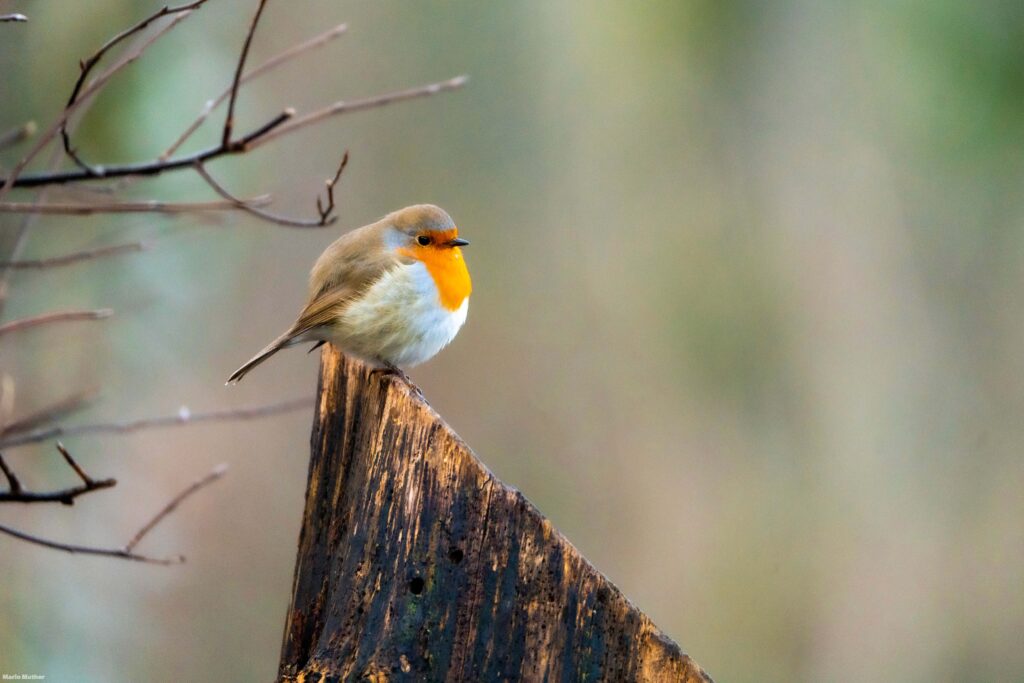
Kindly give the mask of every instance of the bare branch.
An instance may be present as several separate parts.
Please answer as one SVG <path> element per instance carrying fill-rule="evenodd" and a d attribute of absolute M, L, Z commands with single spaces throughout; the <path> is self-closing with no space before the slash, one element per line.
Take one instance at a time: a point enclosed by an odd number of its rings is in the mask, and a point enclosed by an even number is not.
<path fill-rule="evenodd" d="M 64 505 L 73 505 L 76 498 L 94 491 L 110 488 L 116 485 L 116 480 L 111 478 L 99 480 L 92 479 L 76 462 L 62 444 L 58 443 L 56 447 L 67 463 L 83 482 L 83 485 L 47 492 L 26 491 L 4 462 L 1 467 L 10 484 L 10 490 L 6 492 L 0 492 L 0 503 L 49 503 L 58 502 Z"/>
<path fill-rule="evenodd" d="M 131 421 L 101 423 L 69 426 L 59 425 L 29 432 L 24 432 L 7 436 L 0 436 L 0 450 L 56 438 L 63 438 L 100 433 L 129 433 L 146 429 L 181 426 L 206 422 L 211 422 L 256 419 L 310 407 L 312 403 L 311 399 L 301 398 L 268 405 L 239 409 L 230 409 L 194 414 L 184 407 L 175 415 L 147 418 Z"/>
<path fill-rule="evenodd" d="M 110 557 L 146 563 L 165 565 L 179 564 L 185 562 L 185 557 L 181 555 L 164 558 L 156 558 L 135 553 L 134 548 L 143 537 L 180 505 L 183 500 L 222 477 L 227 469 L 227 465 L 219 465 L 210 474 L 194 483 L 178 494 L 135 534 L 128 544 L 121 548 L 102 548 L 62 543 L 38 537 L 0 524 L 0 532 L 33 544 L 74 554 L 84 554 Z"/>
<path fill-rule="evenodd" d="M 197 162 L 196 171 L 214 191 L 230 202 L 234 202 L 237 208 L 270 222 L 287 227 L 310 228 L 324 227 L 334 222 L 337 217 L 321 215 L 320 220 L 311 220 L 293 219 L 268 212 L 248 205 L 242 200 L 236 198 L 215 179 L 210 175 L 201 162 Z"/>
<path fill-rule="evenodd" d="M 102 179 L 133 176 L 149 176 L 186 167 L 192 167 L 198 162 L 205 162 L 219 157 L 243 153 L 250 149 L 253 141 L 281 125 L 295 114 L 294 109 L 286 109 L 275 117 L 241 139 L 234 142 L 227 149 L 220 145 L 203 150 L 187 156 L 171 159 L 102 167 Z M 79 170 L 18 175 L 13 183 L 17 187 L 33 187 L 96 180 L 101 177 Z"/>
<path fill-rule="evenodd" d="M 31 430 L 81 409 L 95 396 L 96 390 L 89 390 L 73 394 L 0 427 L 0 436 Z"/>
<path fill-rule="evenodd" d="M 85 485 L 89 486 L 97 483 L 91 477 L 84 472 L 84 471 L 72 457 L 68 451 L 61 442 L 57 442 L 56 447 L 68 464 L 82 480 Z"/>
<path fill-rule="evenodd" d="M 46 203 L 42 204 L 15 202 L 0 202 L 0 213 L 20 213 L 62 215 L 83 215 L 99 213 L 167 213 L 171 214 L 210 211 L 238 210 L 238 201 L 248 206 L 267 205 L 270 201 L 269 195 L 261 195 L 257 197 L 228 201 L 188 202 L 167 202 L 156 200 L 129 202 L 116 202 L 89 204 L 57 203 Z"/>
<path fill-rule="evenodd" d="M 61 311 L 43 314 L 36 316 L 14 320 L 0 325 L 0 335 L 48 324 L 59 322 L 89 320 L 99 320 L 108 318 L 113 315 L 113 309 L 96 309 L 94 310 L 81 310 Z"/>
<path fill-rule="evenodd" d="M 0 468 L 5 476 L 11 493 L 18 493 L 22 491 L 22 487 L 19 480 L 13 472 L 8 466 L 1 453 L 0 456 Z"/>
<path fill-rule="evenodd" d="M 0 15 L 0 23 L 11 22 L 17 22 L 21 23 L 29 21 L 28 20 L 27 16 L 17 13 L 6 14 Z"/>
<path fill-rule="evenodd" d="M 221 143 L 222 147 L 226 148 L 230 146 L 233 130 L 235 105 L 244 67 L 251 45 L 252 39 L 266 4 L 267 0 L 259 0 L 259 4 L 245 39 L 237 64 L 232 84 L 229 98 L 228 109 L 224 124 Z"/>
<path fill-rule="evenodd" d="M 101 548 L 62 543 L 46 539 L 23 532 L 4 525 L 0 525 L 0 532 L 23 541 L 51 549 L 59 550 L 73 554 L 83 554 L 103 556 L 123 559 L 153 564 L 165 565 L 182 564 L 186 559 L 180 555 L 167 558 L 156 558 L 127 552 L 122 548 Z"/>
<path fill-rule="evenodd" d="M 348 101 L 342 100 L 294 119 L 254 141 L 248 148 L 254 149 L 283 135 L 333 116 L 385 106 L 400 101 L 429 96 L 461 88 L 468 80 L 468 76 L 463 75 L 448 80 L 368 98 Z"/>
<path fill-rule="evenodd" d="M 27 239 L 29 230 L 40 218 L 38 214 L 32 213 L 26 213 L 21 219 L 15 231 L 10 249 L 7 256 L 11 259 L 17 259 Z M 0 314 L 2 314 L 6 301 L 8 290 L 8 282 L 12 270 L 8 268 L 0 268 Z M 48 160 L 47 167 L 51 172 L 58 167 L 63 155 L 60 149 L 54 148 Z M 50 188 L 45 187 L 34 193 L 30 205 L 36 205 L 43 203 L 49 194 Z"/>
<path fill-rule="evenodd" d="M 316 205 L 320 218 L 321 223 L 333 222 L 334 218 L 332 217 L 335 207 L 334 189 L 348 163 L 349 157 L 348 151 L 346 150 L 340 162 L 334 177 L 325 181 L 327 198 L 326 205 L 322 202 L 318 195 L 316 199 Z"/>
<path fill-rule="evenodd" d="M 179 493 L 166 504 L 151 520 L 141 527 L 125 546 L 125 551 L 130 553 L 147 534 L 178 507 L 184 500 L 206 486 L 220 478 L 227 472 L 228 466 L 224 463 L 216 467 L 204 477 L 194 482 Z"/>
<path fill-rule="evenodd" d="M 116 479 L 109 478 L 101 480 L 90 480 L 90 483 L 58 490 L 41 492 L 23 490 L 19 491 L 0 492 L 0 503 L 19 503 L 24 504 L 47 503 L 58 503 L 69 506 L 73 505 L 76 498 L 94 491 L 115 487 L 117 483 Z"/>
<path fill-rule="evenodd" d="M 66 107 L 39 138 L 31 149 L 12 170 L 0 186 L 0 201 L 4 198 L 11 188 L 18 185 L 18 178 L 27 165 L 31 162 L 65 125 L 71 115 L 109 82 L 109 80 L 121 70 L 138 59 L 149 47 L 191 13 L 191 10 L 176 15 L 173 20 L 156 32 L 147 40 L 98 77 L 81 91 L 78 99 L 72 104 Z M 92 172 L 80 171 L 88 178 L 96 177 Z"/>
<path fill-rule="evenodd" d="M 131 27 L 124 30 L 110 39 L 91 56 L 80 62 L 81 72 L 73 88 L 65 108 L 69 108 L 74 105 L 89 74 L 107 52 L 129 37 L 145 29 L 154 21 L 168 15 L 186 13 L 196 10 L 208 0 L 197 0 L 194 2 L 173 8 L 166 6 Z M 79 167 L 94 175 L 102 175 L 101 171 L 95 169 L 80 158 L 72 147 L 65 120 L 60 127 L 60 133 L 64 150 L 75 162 Z"/>
<path fill-rule="evenodd" d="M 0 261 L 0 268 L 23 269 L 45 269 L 65 266 L 88 260 L 96 259 L 126 253 L 143 251 L 151 248 L 151 243 L 140 241 L 126 243 L 73 252 L 59 256 L 39 259 L 8 261 Z"/>
<path fill-rule="evenodd" d="M 233 142 L 226 149 L 222 144 L 188 155 L 171 159 L 102 167 L 104 178 L 154 175 L 186 167 L 194 167 L 197 162 L 204 163 L 219 157 L 242 153 L 255 149 L 285 133 L 289 133 L 332 116 L 384 106 L 397 102 L 436 94 L 461 88 L 468 80 L 468 76 L 461 76 L 445 81 L 359 100 L 341 101 L 292 120 L 295 110 L 287 109 L 275 118 L 241 139 Z M 40 173 L 15 176 L 14 187 L 30 187 L 96 180 L 95 176 L 80 170 L 52 173 Z M 0 186 L 0 199 L 4 190 Z M 10 186 L 10 176 L 5 180 Z"/>
<path fill-rule="evenodd" d="M 346 32 L 349 25 L 342 23 L 332 28 L 282 52 L 263 63 L 248 73 L 244 74 L 239 84 L 244 84 L 298 56 L 323 45 Z M 159 160 L 164 161 L 170 158 L 195 131 L 199 129 L 213 111 L 228 98 L 233 88 L 229 86 L 215 98 L 208 101 L 197 117 L 186 129 L 172 145 L 160 155 Z"/>
<path fill-rule="evenodd" d="M 37 124 L 31 120 L 6 131 L 0 135 L 0 150 L 18 144 L 34 135 L 37 130 Z"/>

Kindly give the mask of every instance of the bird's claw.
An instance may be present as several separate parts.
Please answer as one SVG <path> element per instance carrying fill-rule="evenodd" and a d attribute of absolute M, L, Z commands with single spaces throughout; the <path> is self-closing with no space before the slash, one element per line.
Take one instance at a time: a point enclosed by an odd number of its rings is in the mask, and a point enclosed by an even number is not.
<path fill-rule="evenodd" d="M 390 363 L 385 363 L 380 367 L 375 367 L 370 370 L 370 375 L 381 374 L 379 375 L 391 376 L 405 383 L 412 391 L 416 395 L 421 399 L 425 401 L 425 397 L 423 393 L 420 389 L 409 377 L 402 369 Z"/>

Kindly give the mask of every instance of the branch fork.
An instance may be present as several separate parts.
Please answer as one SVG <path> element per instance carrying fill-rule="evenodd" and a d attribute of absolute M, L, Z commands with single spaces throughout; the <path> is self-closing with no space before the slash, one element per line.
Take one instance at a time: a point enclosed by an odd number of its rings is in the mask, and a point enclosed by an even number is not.
<path fill-rule="evenodd" d="M 51 491 L 39 492 L 26 490 L 0 454 L 0 468 L 8 483 L 8 492 L 0 492 L 0 503 L 16 502 L 21 503 L 48 503 L 57 502 L 68 506 L 73 505 L 77 497 L 99 490 L 114 487 L 117 483 L 116 479 L 110 478 L 98 480 L 92 478 L 82 469 L 63 445 L 59 441 L 55 446 L 68 465 L 82 481 L 82 485 Z"/>
<path fill-rule="evenodd" d="M 269 202 L 268 195 L 241 199 L 227 190 L 206 168 L 215 159 L 249 152 L 278 137 L 340 114 L 370 109 L 460 88 L 466 81 L 465 76 L 353 101 L 341 100 L 300 116 L 290 106 L 245 134 L 236 134 L 236 106 L 241 85 L 343 34 L 348 28 L 343 23 L 288 49 L 246 73 L 246 65 L 255 33 L 269 0 L 260 0 L 247 30 L 229 88 L 205 103 L 198 116 L 171 145 L 155 160 L 121 164 L 104 164 L 87 162 L 72 141 L 71 130 L 81 115 L 116 75 L 141 57 L 151 46 L 209 0 L 196 0 L 175 6 L 165 6 L 111 37 L 92 54 L 79 62 L 79 73 L 63 109 L 39 135 L 33 121 L 0 133 L 0 150 L 34 138 L 28 150 L 0 182 L 0 213 L 26 213 L 9 259 L 0 263 L 0 305 L 7 292 L 7 278 L 13 269 L 45 269 L 146 248 L 138 242 L 75 252 L 45 259 L 17 260 L 17 254 L 32 221 L 39 215 L 79 215 L 97 213 L 153 212 L 174 213 L 238 209 L 279 225 L 294 227 L 325 227 L 337 221 L 336 189 L 350 156 L 345 151 L 335 172 L 315 198 L 316 219 L 297 219 L 279 216 L 259 208 Z M 175 415 L 128 421 L 66 426 L 55 421 L 83 404 L 88 396 L 79 393 L 0 428 L 0 451 L 68 436 L 99 433 L 121 433 L 207 421 L 259 418 L 285 411 L 310 407 L 307 399 L 245 409 L 192 414 L 185 410 Z M 44 201 L 45 188 L 114 178 L 135 179 L 184 169 L 194 170 L 223 201 L 181 202 L 107 200 L 58 203 Z M 71 553 L 90 554 L 158 564 L 173 564 L 185 561 L 181 556 L 157 558 L 135 552 L 142 539 L 188 498 L 224 475 L 223 465 L 177 494 L 122 547 L 104 548 L 57 542 L 1 525 L 0 533 L 34 544 Z M 0 503 L 58 503 L 71 506 L 82 495 L 116 486 L 115 478 L 94 479 L 58 440 L 55 447 L 81 484 L 51 491 L 33 491 L 26 487 L 0 453 L 0 482 L 6 482 L 6 491 L 0 491 Z M 74 320 L 101 320 L 113 314 L 110 309 L 55 311 L 0 324 L 0 335 L 43 325 Z M 218 105 L 227 101 L 227 109 L 218 145 L 175 157 L 180 147 L 199 129 Z M 124 50 L 108 68 L 95 76 L 98 65 L 114 51 L 158 21 L 169 16 L 169 20 Z M 24 173 L 28 166 L 59 137 L 53 162 L 47 172 Z M 15 188 L 44 188 L 31 202 L 4 201 Z M 1 22 L 22 22 L 28 19 L 21 14 L 0 14 Z M 75 168 L 57 171 L 61 153 L 69 159 Z M 107 193 L 119 193 L 124 183 L 102 188 Z"/>

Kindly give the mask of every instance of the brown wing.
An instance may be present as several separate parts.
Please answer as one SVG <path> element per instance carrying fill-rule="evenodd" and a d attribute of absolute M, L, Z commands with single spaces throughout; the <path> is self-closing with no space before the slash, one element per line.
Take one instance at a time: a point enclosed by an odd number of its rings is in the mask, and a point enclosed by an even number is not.
<path fill-rule="evenodd" d="M 325 290 L 319 297 L 306 305 L 287 334 L 289 338 L 299 337 L 308 332 L 327 325 L 337 318 L 346 303 L 359 293 L 359 289 L 347 286 L 340 286 L 329 290 Z"/>
<path fill-rule="evenodd" d="M 379 222 L 348 232 L 327 247 L 315 263 L 310 275 L 308 300 L 310 305 L 329 292 L 337 290 L 341 299 L 346 299 L 359 293 L 396 262 L 396 257 L 391 250 L 385 248 L 383 237 L 385 226 Z"/>
<path fill-rule="evenodd" d="M 297 336 L 331 322 L 350 301 L 362 293 L 386 272 L 400 263 L 402 258 L 384 245 L 384 231 L 388 228 L 383 220 L 347 233 L 326 248 L 313 267 L 310 277 L 309 300 L 292 329 L 292 336 Z"/>
<path fill-rule="evenodd" d="M 349 302 L 363 292 L 385 272 L 403 261 L 392 250 L 384 248 L 383 233 L 387 226 L 382 221 L 347 233 L 330 245 L 318 259 L 311 272 L 309 300 L 292 326 L 229 377 L 229 382 L 237 382 L 247 373 L 279 350 L 297 343 L 318 338 L 308 334 L 334 321 Z"/>

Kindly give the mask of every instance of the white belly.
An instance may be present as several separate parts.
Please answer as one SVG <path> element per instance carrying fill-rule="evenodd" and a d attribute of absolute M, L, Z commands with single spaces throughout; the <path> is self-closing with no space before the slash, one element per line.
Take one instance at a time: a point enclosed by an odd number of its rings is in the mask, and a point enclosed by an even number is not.
<path fill-rule="evenodd" d="M 434 280 L 421 262 L 410 265 L 402 265 L 390 271 L 370 287 L 364 295 L 350 304 L 344 311 L 337 325 L 331 330 L 332 342 L 349 352 L 368 360 L 408 367 L 422 363 L 434 356 L 454 338 L 465 321 L 468 309 L 468 297 L 455 312 L 442 306 Z"/>

